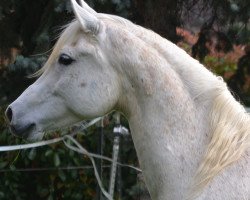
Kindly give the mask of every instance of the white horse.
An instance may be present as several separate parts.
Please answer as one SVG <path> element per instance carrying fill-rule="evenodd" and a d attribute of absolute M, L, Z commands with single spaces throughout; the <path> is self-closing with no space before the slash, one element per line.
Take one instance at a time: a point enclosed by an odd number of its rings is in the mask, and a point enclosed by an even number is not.
<path fill-rule="evenodd" d="M 41 139 L 44 131 L 71 125 L 84 119 L 89 119 L 104 115 L 114 110 L 120 111 L 125 115 L 129 122 L 135 146 L 148 189 L 153 200 L 184 200 L 188 199 L 207 200 L 250 200 L 250 118 L 243 108 L 231 95 L 222 79 L 214 75 L 185 52 L 172 43 L 153 32 L 136 25 L 125 19 L 115 16 L 97 13 L 81 0 L 82 7 L 72 0 L 73 9 L 77 20 L 69 24 L 60 37 L 48 61 L 39 73 L 39 79 L 33 84 L 15 101 L 7 108 L 6 113 L 13 133 L 29 139 Z"/>

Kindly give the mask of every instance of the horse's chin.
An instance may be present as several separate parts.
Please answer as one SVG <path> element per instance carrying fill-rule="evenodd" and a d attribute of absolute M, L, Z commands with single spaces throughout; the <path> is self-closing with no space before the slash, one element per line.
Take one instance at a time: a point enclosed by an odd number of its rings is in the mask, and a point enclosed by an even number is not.
<path fill-rule="evenodd" d="M 34 142 L 41 141 L 43 139 L 44 133 L 45 132 L 32 132 L 28 134 L 27 133 L 26 137 L 23 138 L 29 142 Z"/>

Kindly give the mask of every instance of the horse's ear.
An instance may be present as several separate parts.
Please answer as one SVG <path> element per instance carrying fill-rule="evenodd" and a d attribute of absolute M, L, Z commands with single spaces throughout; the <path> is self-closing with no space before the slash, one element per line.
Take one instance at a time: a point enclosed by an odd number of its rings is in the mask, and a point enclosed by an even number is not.
<path fill-rule="evenodd" d="M 79 0 L 80 5 L 90 13 L 94 15 L 97 15 L 97 12 L 93 9 L 83 0 Z"/>
<path fill-rule="evenodd" d="M 77 0 L 71 0 L 72 5 L 73 7 L 73 11 L 77 19 L 81 25 L 83 29 L 84 32 L 91 32 L 95 34 L 96 34 L 99 32 L 100 26 L 100 20 L 96 17 L 97 13 L 91 8 L 82 0 L 81 1 L 82 7 L 75 1 Z"/>

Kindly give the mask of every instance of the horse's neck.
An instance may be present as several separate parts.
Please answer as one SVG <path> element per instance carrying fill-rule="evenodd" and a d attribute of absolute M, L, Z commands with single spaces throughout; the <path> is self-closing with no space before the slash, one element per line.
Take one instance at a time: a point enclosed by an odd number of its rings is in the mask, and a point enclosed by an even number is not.
<path fill-rule="evenodd" d="M 185 87 L 179 77 L 164 60 L 156 55 L 155 59 L 149 59 L 145 62 L 133 69 L 129 67 L 125 68 L 130 83 L 124 83 L 126 88 L 122 98 L 124 99 L 122 110 L 128 117 L 133 138 L 140 163 L 144 173 L 146 182 L 153 199 L 161 200 L 170 199 L 182 199 L 188 193 L 204 149 L 208 141 L 206 134 L 207 130 L 202 125 L 206 127 L 207 121 L 206 115 L 202 106 L 197 106 Z M 156 52 L 148 50 L 149 56 L 154 56 Z"/>
<path fill-rule="evenodd" d="M 188 55 L 173 44 L 151 32 L 147 30 L 144 35 L 141 30 L 127 32 L 123 29 L 109 32 L 113 49 L 112 56 L 112 64 L 117 67 L 118 73 L 121 73 L 121 80 L 123 88 L 121 97 L 117 105 L 117 109 L 121 110 L 128 118 L 139 160 L 144 173 L 147 185 L 154 200 L 176 199 L 186 199 L 187 194 L 190 192 L 195 173 L 211 138 L 209 113 L 211 113 L 213 100 L 221 89 L 226 89 L 225 84 Z M 120 38 L 119 41 L 114 39 L 115 37 Z"/>
<path fill-rule="evenodd" d="M 198 167 L 202 154 L 208 140 L 205 133 L 204 127 L 200 127 L 206 119 L 205 116 L 199 113 L 192 101 L 187 94 L 183 93 L 180 89 L 173 86 L 171 95 L 162 88 L 155 89 L 158 92 L 149 97 L 143 97 L 137 102 L 139 103 L 138 110 L 134 110 L 134 114 L 129 119 L 130 126 L 132 131 L 133 138 L 140 162 L 142 168 L 150 191 L 153 199 L 183 199 L 184 195 L 188 193 L 189 188 L 192 184 L 193 178 Z"/>
<path fill-rule="evenodd" d="M 189 89 L 190 95 L 194 98 L 201 95 L 202 91 L 206 92 L 211 90 L 215 88 L 218 83 L 218 78 L 214 75 L 197 61 L 191 57 L 183 50 L 173 43 L 153 32 L 145 29 L 139 26 L 130 26 L 132 29 L 135 35 L 144 41 L 150 46 L 156 50 L 161 56 L 165 58 L 166 62 L 170 64 L 178 74 L 181 78 L 183 83 L 187 85 L 187 89 Z"/>

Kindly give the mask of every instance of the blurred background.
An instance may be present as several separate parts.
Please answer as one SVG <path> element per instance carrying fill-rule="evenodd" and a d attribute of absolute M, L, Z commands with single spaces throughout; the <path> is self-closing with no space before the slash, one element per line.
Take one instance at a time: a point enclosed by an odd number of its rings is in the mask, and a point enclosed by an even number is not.
<path fill-rule="evenodd" d="M 110 0 L 86 0 L 89 5 L 99 12 L 114 14 L 127 18 L 135 23 L 153 30 L 181 47 L 211 70 L 224 78 L 236 99 L 240 101 L 246 106 L 250 106 L 250 0 L 244 0 Z M 61 27 L 71 21 L 73 17 L 70 0 L 0 0 L 0 7 L 0 142 L 0 146 L 19 144 L 25 142 L 10 135 L 4 116 L 4 111 L 7 105 L 21 94 L 23 90 L 35 80 L 26 77 L 41 68 L 48 57 L 62 29 Z M 75 153 L 66 148 L 62 143 L 34 149 L 0 153 L 0 200 L 24 200 L 43 199 L 54 200 L 69 199 L 75 200 L 82 199 L 86 200 L 101 199 L 93 172 L 90 161 L 84 156 Z M 118 171 L 118 176 L 115 191 L 115 199 L 132 200 L 149 199 L 140 173 L 122 166 Z M 100 133 L 103 131 L 102 150 L 105 155 L 112 157 L 113 140 L 114 136 L 113 131 L 114 123 L 111 116 L 106 119 L 105 129 L 96 126 L 88 129 L 87 136 L 81 135 L 76 136 L 82 145 L 92 152 L 100 151 Z M 123 163 L 127 163 L 138 166 L 136 155 L 131 136 L 121 137 L 119 160 Z M 108 187 L 110 167 L 110 163 L 103 162 L 102 175 L 103 182 L 106 188 Z M 60 137 L 60 131 L 51 134 L 48 138 Z M 122 119 L 123 124 L 128 127 L 126 120 Z"/>

